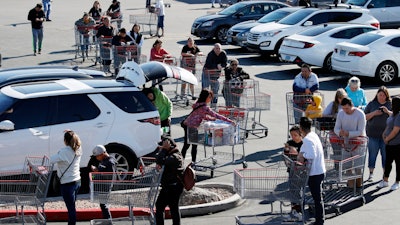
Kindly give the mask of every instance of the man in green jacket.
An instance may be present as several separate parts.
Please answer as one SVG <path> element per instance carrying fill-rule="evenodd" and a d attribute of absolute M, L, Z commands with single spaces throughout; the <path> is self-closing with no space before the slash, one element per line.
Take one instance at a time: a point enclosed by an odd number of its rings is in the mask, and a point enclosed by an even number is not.
<path fill-rule="evenodd" d="M 172 114 L 173 106 L 172 102 L 171 101 L 166 94 L 155 87 L 150 87 L 152 88 L 145 88 L 144 87 L 143 92 L 148 98 L 156 107 L 160 115 L 161 125 L 163 129 L 164 134 L 171 135 L 170 126 L 170 118 Z"/>

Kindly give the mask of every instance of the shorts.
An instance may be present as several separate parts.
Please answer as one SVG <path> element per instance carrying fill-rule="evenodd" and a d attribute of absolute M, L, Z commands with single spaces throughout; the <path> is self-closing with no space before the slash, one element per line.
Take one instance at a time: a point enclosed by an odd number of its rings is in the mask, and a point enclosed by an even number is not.
<path fill-rule="evenodd" d="M 164 28 L 164 16 L 158 16 L 158 20 L 157 27 L 160 28 Z"/>

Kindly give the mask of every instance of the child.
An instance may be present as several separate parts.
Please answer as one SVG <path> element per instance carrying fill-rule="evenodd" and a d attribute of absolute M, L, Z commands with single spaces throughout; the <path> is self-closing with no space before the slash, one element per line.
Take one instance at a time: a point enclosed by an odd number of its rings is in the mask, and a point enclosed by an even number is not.
<path fill-rule="evenodd" d="M 315 95 L 314 94 L 310 100 L 312 100 L 311 101 L 309 105 L 307 107 L 305 111 L 305 116 L 311 119 L 313 119 L 317 118 L 322 117 L 322 115 L 323 109 L 321 105 L 322 101 L 322 100 L 321 96 Z"/>

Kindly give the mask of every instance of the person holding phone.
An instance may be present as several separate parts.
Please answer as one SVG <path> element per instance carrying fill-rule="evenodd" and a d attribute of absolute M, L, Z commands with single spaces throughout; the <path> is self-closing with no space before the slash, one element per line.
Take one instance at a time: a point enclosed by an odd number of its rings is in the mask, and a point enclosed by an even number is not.
<path fill-rule="evenodd" d="M 387 119 L 391 114 L 392 107 L 391 106 L 391 99 L 388 90 L 385 86 L 381 86 L 378 90 L 373 100 L 368 103 L 364 111 L 367 120 L 366 127 L 366 133 L 369 139 L 368 144 L 368 162 L 369 174 L 368 181 L 372 181 L 377 156 L 380 151 L 381 156 L 382 168 L 385 168 L 386 155 L 385 144 L 382 135 L 385 129 Z"/>

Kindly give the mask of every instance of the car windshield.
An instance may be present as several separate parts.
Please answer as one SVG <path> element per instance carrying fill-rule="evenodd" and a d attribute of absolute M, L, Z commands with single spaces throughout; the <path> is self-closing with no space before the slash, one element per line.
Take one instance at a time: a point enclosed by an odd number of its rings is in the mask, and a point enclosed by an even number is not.
<path fill-rule="evenodd" d="M 346 4 L 360 6 L 364 6 L 367 1 L 368 0 L 349 0 L 345 2 Z"/>
<path fill-rule="evenodd" d="M 317 27 L 311 28 L 299 33 L 299 35 L 306 36 L 316 36 L 328 31 L 334 28 L 333 26 L 319 26 Z"/>
<path fill-rule="evenodd" d="M 10 113 L 10 108 L 17 100 L 1 93 L 0 94 L 0 121 L 2 121 L 3 115 L 6 113 Z"/>
<path fill-rule="evenodd" d="M 379 39 L 384 37 L 383 35 L 368 33 L 367 33 L 357 36 L 349 41 L 351 43 L 352 43 L 360 45 L 364 45 L 364 46 L 369 44 Z"/>
<path fill-rule="evenodd" d="M 292 12 L 280 10 L 277 10 L 267 14 L 258 20 L 259 23 L 266 23 L 270 22 L 277 21 L 290 14 Z"/>
<path fill-rule="evenodd" d="M 287 16 L 278 21 L 279 24 L 292 25 L 294 25 L 298 23 L 313 12 L 316 10 L 310 9 L 302 9 Z"/>
<path fill-rule="evenodd" d="M 220 15 L 231 15 L 235 13 L 239 10 L 245 6 L 246 5 L 242 3 L 238 3 L 233 5 L 229 7 L 228 7 L 223 10 L 217 13 Z"/>

